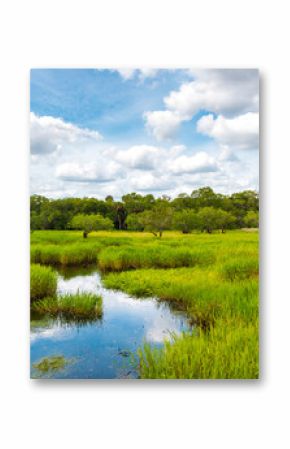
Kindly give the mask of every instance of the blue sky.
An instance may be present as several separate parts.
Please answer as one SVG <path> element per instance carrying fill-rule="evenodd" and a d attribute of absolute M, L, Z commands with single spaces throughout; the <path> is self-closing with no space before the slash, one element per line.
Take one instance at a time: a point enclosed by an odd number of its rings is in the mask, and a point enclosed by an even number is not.
<path fill-rule="evenodd" d="M 51 197 L 76 196 L 94 196 L 103 197 L 110 193 L 118 197 L 127 192 L 134 191 L 159 195 L 166 193 L 172 196 L 180 192 L 189 192 L 203 185 L 210 185 L 216 190 L 224 193 L 258 187 L 258 72 L 254 70 L 194 70 L 190 69 L 162 70 L 147 68 L 143 69 L 37 69 L 31 70 L 31 191 Z"/>

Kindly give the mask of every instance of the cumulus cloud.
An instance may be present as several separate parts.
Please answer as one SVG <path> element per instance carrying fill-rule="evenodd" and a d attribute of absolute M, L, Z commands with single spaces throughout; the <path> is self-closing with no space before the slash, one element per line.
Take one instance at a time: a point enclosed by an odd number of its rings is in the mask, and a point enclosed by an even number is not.
<path fill-rule="evenodd" d="M 99 141 L 102 137 L 99 132 L 90 130 L 86 128 L 81 128 L 66 122 L 60 118 L 57 118 L 49 116 L 38 116 L 32 112 L 30 115 L 30 131 L 31 153 L 35 155 L 39 155 L 53 153 L 62 148 L 66 144 L 74 144 L 88 140 Z"/>
<path fill-rule="evenodd" d="M 259 80 L 258 71 L 254 69 L 247 70 L 243 69 L 214 69 L 210 70 L 193 70 L 192 73 L 195 77 L 194 81 L 189 82 L 182 84 L 179 90 L 171 92 L 164 100 L 165 105 L 168 109 L 177 113 L 185 119 L 189 119 L 199 111 L 204 110 L 230 116 L 244 113 L 249 111 L 254 112 L 258 111 L 259 91 Z"/>
<path fill-rule="evenodd" d="M 225 118 L 224 116 L 220 115 L 216 118 L 211 114 L 203 116 L 197 123 L 197 130 L 201 133 L 209 136 L 215 139 L 219 144 L 230 146 L 231 148 L 244 149 L 257 149 L 259 144 L 259 114 L 250 112 L 233 118 Z"/>
<path fill-rule="evenodd" d="M 259 78 L 258 71 L 254 69 L 245 70 L 243 69 L 215 69 L 211 70 L 200 70 L 190 71 L 193 81 L 186 82 L 181 85 L 179 89 L 171 92 L 164 99 L 165 110 L 161 111 L 148 111 L 144 113 L 144 117 L 146 125 L 158 141 L 170 139 L 176 132 L 182 122 L 191 120 L 194 115 L 201 111 L 207 111 L 227 117 L 232 117 L 250 112 L 254 113 L 258 111 L 259 103 Z"/>
<path fill-rule="evenodd" d="M 170 189 L 175 185 L 175 182 L 167 176 L 162 175 L 159 173 L 142 173 L 137 176 L 133 176 L 129 181 L 128 185 L 130 185 L 132 191 L 136 190 L 143 192 L 150 191 L 148 192 L 162 191 Z"/>
<path fill-rule="evenodd" d="M 105 162 L 105 160 L 103 164 L 94 162 L 85 163 L 71 162 L 60 164 L 56 169 L 56 177 L 65 181 L 84 182 L 92 182 L 99 183 L 111 181 L 118 175 L 118 171 L 119 167 L 115 162 Z"/>
<path fill-rule="evenodd" d="M 154 169 L 157 165 L 161 157 L 164 157 L 164 150 L 158 148 L 154 146 L 144 145 L 136 145 L 124 150 L 120 150 L 115 153 L 115 160 L 124 165 L 130 168 L 144 170 L 149 170 Z"/>
<path fill-rule="evenodd" d="M 218 166 L 216 160 L 207 153 L 205 152 L 199 152 L 191 156 L 183 155 L 176 158 L 168 162 L 168 170 L 174 174 L 182 174 L 203 173 L 214 172 L 218 171 Z"/>
<path fill-rule="evenodd" d="M 175 133 L 179 127 L 182 120 L 180 116 L 174 112 L 170 111 L 150 111 L 144 113 L 144 117 L 146 121 L 146 125 L 147 129 L 151 132 L 158 141 L 169 140 Z"/>

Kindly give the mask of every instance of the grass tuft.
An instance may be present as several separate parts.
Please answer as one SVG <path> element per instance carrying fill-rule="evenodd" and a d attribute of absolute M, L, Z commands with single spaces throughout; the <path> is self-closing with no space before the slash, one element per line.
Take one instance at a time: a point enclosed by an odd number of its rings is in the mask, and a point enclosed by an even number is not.
<path fill-rule="evenodd" d="M 33 303 L 31 307 L 32 311 L 41 314 L 47 314 L 54 317 L 60 316 L 60 318 L 77 320 L 101 318 L 103 312 L 102 309 L 102 296 L 91 293 L 78 292 L 75 294 L 67 294 L 59 296 L 55 298 L 46 298 Z"/>
<path fill-rule="evenodd" d="M 32 301 L 41 299 L 48 296 L 52 296 L 52 297 L 56 294 L 57 284 L 57 275 L 55 271 L 50 267 L 44 267 L 37 264 L 32 264 L 30 268 L 30 296 Z"/>

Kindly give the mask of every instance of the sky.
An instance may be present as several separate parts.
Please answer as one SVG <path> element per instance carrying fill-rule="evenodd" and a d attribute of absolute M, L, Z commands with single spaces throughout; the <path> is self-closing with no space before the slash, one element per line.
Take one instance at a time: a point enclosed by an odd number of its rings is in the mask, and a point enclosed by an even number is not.
<path fill-rule="evenodd" d="M 259 74 L 257 69 L 182 69 L 124 68 L 120 69 L 32 69 L 30 81 L 30 147 L 31 153 L 30 178 L 31 194 L 39 194 L 51 198 L 76 197 L 88 197 L 105 198 L 108 194 L 119 200 L 126 193 L 136 192 L 144 195 L 151 193 L 157 196 L 167 195 L 174 197 L 181 193 L 189 193 L 203 186 L 210 186 L 217 192 L 227 194 L 249 189 L 258 191 L 259 158 Z"/>

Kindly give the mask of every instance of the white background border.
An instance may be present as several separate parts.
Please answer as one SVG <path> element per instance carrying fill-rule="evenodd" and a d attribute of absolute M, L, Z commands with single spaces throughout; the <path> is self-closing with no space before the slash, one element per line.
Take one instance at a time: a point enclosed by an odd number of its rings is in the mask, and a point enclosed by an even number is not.
<path fill-rule="evenodd" d="M 1 255 L 1 309 L 0 316 L 1 346 L 1 447 L 58 448 L 62 447 L 171 448 L 179 447 L 228 448 L 289 447 L 289 358 L 288 331 L 290 298 L 288 289 L 289 269 L 289 123 L 289 14 L 286 1 L 279 0 L 267 2 L 216 0 L 189 1 L 87 0 L 14 1 L 1 1 L 0 12 L 1 77 L 0 87 L 1 133 Z M 121 66 L 186 67 L 259 67 L 261 74 L 262 87 L 261 118 L 262 131 L 261 148 L 262 243 L 261 248 L 261 380 L 245 382 L 227 381 L 182 381 L 81 382 L 70 381 L 41 382 L 29 380 L 28 275 L 29 232 L 28 223 L 28 156 L 29 68 L 34 67 L 97 67 Z"/>

